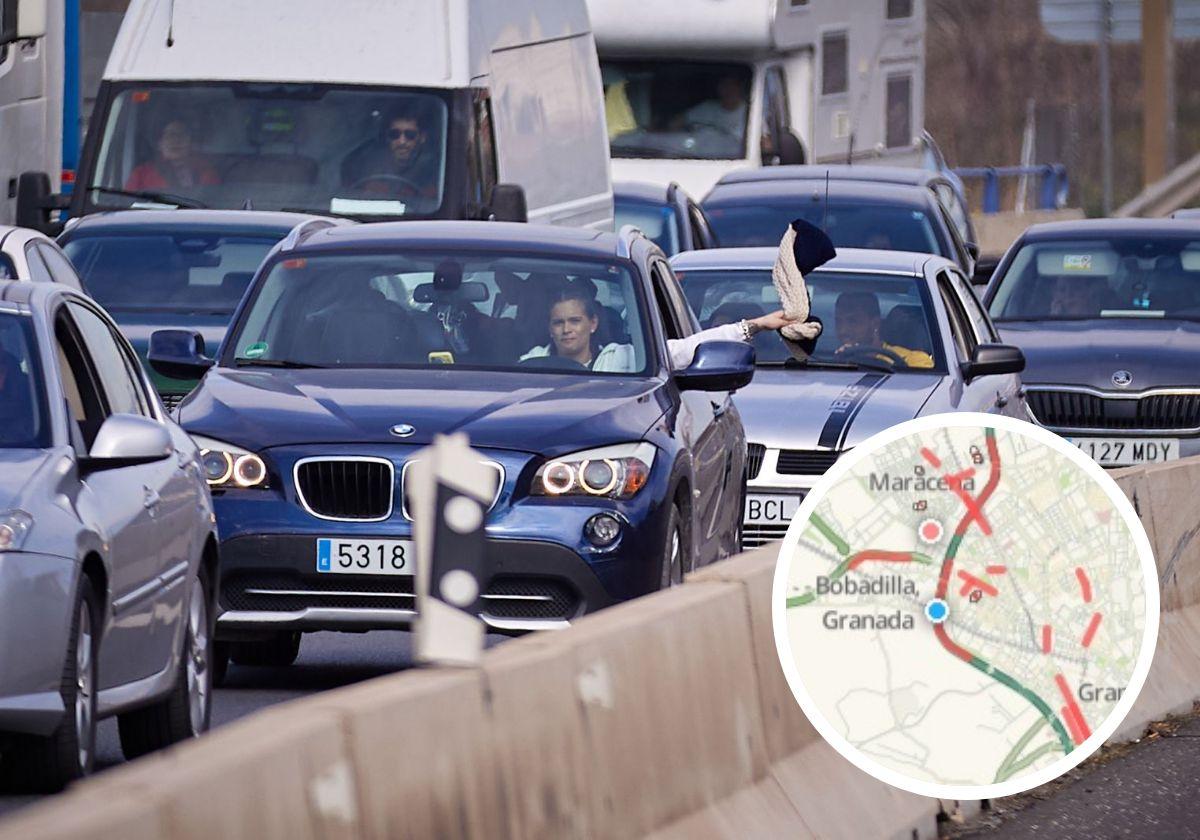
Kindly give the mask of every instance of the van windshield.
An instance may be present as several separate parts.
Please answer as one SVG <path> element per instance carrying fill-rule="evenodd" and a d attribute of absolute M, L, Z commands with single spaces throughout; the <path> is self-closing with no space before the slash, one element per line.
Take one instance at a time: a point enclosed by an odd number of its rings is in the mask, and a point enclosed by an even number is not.
<path fill-rule="evenodd" d="M 89 187 L 89 203 L 100 208 L 159 207 L 192 207 L 278 209 L 369 217 L 431 216 L 441 208 L 445 183 L 448 105 L 442 93 L 304 84 L 226 82 L 195 84 L 134 83 L 116 90 L 105 115 L 98 158 Z"/>
<path fill-rule="evenodd" d="M 744 159 L 746 155 L 747 120 L 752 78 L 751 67 L 742 64 L 726 63 L 605 59 L 601 63 L 607 121 L 613 158 L 707 159 Z"/>

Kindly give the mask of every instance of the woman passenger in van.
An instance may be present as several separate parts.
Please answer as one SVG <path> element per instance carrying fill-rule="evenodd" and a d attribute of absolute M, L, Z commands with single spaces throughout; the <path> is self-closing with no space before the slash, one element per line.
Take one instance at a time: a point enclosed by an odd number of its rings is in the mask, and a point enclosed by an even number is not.
<path fill-rule="evenodd" d="M 156 144 L 157 157 L 135 167 L 124 185 L 125 189 L 134 191 L 187 189 L 200 185 L 214 185 L 220 183 L 220 177 L 210 162 L 193 151 L 191 130 L 183 119 L 172 119 L 163 126 Z"/>
<path fill-rule="evenodd" d="M 600 325 L 600 310 L 594 295 L 579 286 L 559 289 L 553 297 L 548 326 L 551 340 L 549 344 L 535 347 L 521 357 L 521 361 L 552 356 L 568 358 L 590 370 L 606 372 L 631 372 L 636 369 L 635 352 L 633 345 L 614 342 L 603 344 L 595 337 Z M 751 341 L 758 332 L 776 330 L 794 322 L 785 315 L 781 309 L 763 316 L 707 329 L 683 339 L 668 339 L 668 345 L 673 369 L 680 370 L 690 365 L 698 344 L 714 341 Z"/>

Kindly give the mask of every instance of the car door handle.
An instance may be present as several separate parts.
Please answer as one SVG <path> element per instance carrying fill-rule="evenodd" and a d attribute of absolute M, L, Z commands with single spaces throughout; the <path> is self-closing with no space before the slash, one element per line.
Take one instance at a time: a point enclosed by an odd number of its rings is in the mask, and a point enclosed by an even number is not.
<path fill-rule="evenodd" d="M 145 509 L 153 512 L 157 507 L 161 500 L 159 493 L 148 486 L 144 486 L 144 497 L 143 504 Z"/>

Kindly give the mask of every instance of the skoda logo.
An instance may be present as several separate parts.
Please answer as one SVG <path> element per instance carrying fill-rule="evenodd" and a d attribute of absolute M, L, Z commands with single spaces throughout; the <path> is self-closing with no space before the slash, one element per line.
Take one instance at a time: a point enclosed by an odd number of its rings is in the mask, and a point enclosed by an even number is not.
<path fill-rule="evenodd" d="M 396 437 L 405 438 L 411 437 L 415 433 L 416 429 L 411 425 L 402 423 L 392 426 L 389 432 Z"/>
<path fill-rule="evenodd" d="M 1131 384 L 1133 377 L 1131 373 L 1127 370 L 1117 370 L 1112 375 L 1111 380 L 1114 386 L 1121 388 L 1126 388 Z"/>

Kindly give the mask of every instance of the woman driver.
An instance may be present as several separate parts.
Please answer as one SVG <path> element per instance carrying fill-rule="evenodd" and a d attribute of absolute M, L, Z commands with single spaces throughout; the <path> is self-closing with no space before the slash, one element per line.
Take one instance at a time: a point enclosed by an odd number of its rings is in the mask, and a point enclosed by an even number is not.
<path fill-rule="evenodd" d="M 553 355 L 570 359 L 591 370 L 611 372 L 630 372 L 636 369 L 634 347 L 628 344 L 610 343 L 601 345 L 595 335 L 599 325 L 599 310 L 595 298 L 582 288 L 566 288 L 558 291 L 553 297 L 549 320 L 550 344 L 535 347 L 521 357 L 521 361 Z M 779 329 L 794 322 L 780 310 L 760 317 L 708 329 L 683 339 L 669 339 L 668 343 L 673 369 L 683 369 L 691 364 L 696 347 L 701 343 L 715 341 L 750 341 L 757 332 Z"/>

